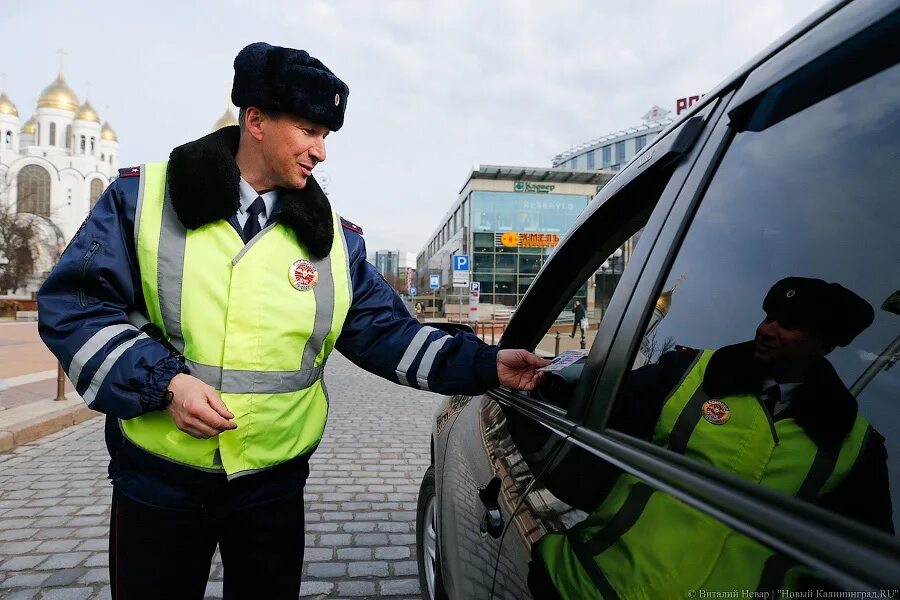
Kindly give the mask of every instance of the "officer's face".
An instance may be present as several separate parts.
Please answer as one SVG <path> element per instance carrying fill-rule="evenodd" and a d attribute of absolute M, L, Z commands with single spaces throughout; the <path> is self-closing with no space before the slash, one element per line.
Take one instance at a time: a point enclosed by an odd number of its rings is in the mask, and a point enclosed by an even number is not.
<path fill-rule="evenodd" d="M 300 189 L 305 187 L 308 178 L 317 164 L 325 160 L 326 154 L 324 141 L 329 132 L 327 127 L 302 118 L 289 115 L 282 115 L 277 118 L 266 117 L 260 128 L 262 132 L 260 143 L 260 149 L 275 186 L 290 189 Z"/>
<path fill-rule="evenodd" d="M 758 326 L 755 339 L 754 354 L 755 358 L 763 363 L 785 367 L 805 365 L 829 353 L 832 347 L 815 334 L 795 327 L 790 322 L 786 324 L 771 316 L 767 316 Z"/>

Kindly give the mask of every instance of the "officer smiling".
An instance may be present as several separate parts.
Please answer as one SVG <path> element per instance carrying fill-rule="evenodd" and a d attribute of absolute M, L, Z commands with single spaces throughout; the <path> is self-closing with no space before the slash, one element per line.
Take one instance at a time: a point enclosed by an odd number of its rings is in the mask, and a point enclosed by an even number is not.
<path fill-rule="evenodd" d="M 217 544 L 224 562 L 224 598 L 298 598 L 304 549 L 303 487 L 309 472 L 309 460 L 324 432 L 328 403 L 322 375 L 329 355 L 335 347 L 359 366 L 397 383 L 444 394 L 479 394 L 498 384 L 521 389 L 534 388 L 547 361 L 522 350 L 498 350 L 465 331 L 453 335 L 417 322 L 367 260 L 361 229 L 335 214 L 312 172 L 326 157 L 325 138 L 343 125 L 349 88 L 321 62 L 305 52 L 256 42 L 237 55 L 232 100 L 240 109 L 240 127 L 229 127 L 174 149 L 168 161 L 120 171 L 39 292 L 41 335 L 89 406 L 107 414 L 106 433 L 113 490 L 109 567 L 113 598 L 202 598 Z"/>

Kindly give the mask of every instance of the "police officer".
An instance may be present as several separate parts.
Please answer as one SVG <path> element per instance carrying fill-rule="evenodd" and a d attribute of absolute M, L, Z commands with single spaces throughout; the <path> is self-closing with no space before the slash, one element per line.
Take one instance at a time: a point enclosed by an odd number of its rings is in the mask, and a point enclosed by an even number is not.
<path fill-rule="evenodd" d="M 837 346 L 845 346 L 873 322 L 874 312 L 869 303 L 841 285 L 810 278 L 788 277 L 774 284 L 762 302 L 766 316 L 758 327 L 754 340 L 710 351 L 680 347 L 630 375 L 622 398 L 614 405 L 610 426 L 774 490 L 815 504 L 893 534 L 892 511 L 883 438 L 858 411 L 857 402 L 825 357 Z M 547 535 L 534 545 L 529 583 L 535 598 L 607 598 L 686 597 L 690 591 L 814 589 L 825 584 L 809 571 L 750 538 L 736 534 L 727 525 L 650 486 L 630 474 L 620 474 L 594 501 L 587 519 L 565 532 Z"/>
<path fill-rule="evenodd" d="M 110 539 L 110 572 L 113 598 L 202 598 L 217 544 L 224 564 L 225 598 L 297 598 L 304 548 L 303 490 L 311 456 L 322 437 L 328 408 L 322 370 L 335 347 L 360 367 L 404 385 L 445 394 L 479 394 L 498 384 L 530 390 L 546 362 L 527 352 L 492 348 L 469 333 L 450 334 L 418 323 L 367 261 L 361 229 L 336 215 L 311 172 L 326 158 L 325 137 L 342 127 L 349 88 L 322 63 L 305 52 L 255 42 L 236 56 L 232 100 L 240 109 L 240 127 L 226 128 L 173 150 L 168 161 L 123 170 L 106 191 L 40 291 L 40 333 L 90 407 L 107 414 L 106 434 L 113 491 Z"/>

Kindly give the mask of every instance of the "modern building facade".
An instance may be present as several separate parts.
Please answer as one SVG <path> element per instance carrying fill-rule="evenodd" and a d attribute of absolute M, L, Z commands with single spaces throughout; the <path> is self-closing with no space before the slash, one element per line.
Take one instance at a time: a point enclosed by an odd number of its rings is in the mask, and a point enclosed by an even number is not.
<path fill-rule="evenodd" d="M 376 269 L 397 292 L 403 294 L 408 294 L 410 288 L 415 286 L 416 254 L 395 250 L 377 250 L 375 254 L 373 263 Z"/>
<path fill-rule="evenodd" d="M 642 124 L 602 136 L 574 147 L 553 157 L 552 162 L 553 167 L 578 170 L 609 169 L 617 171 L 623 167 L 645 146 L 662 131 L 674 121 L 667 116 L 671 113 L 657 106 L 653 106 L 644 116 Z"/>
<path fill-rule="evenodd" d="M 470 281 L 480 282 L 480 314 L 490 315 L 494 310 L 516 307 L 545 261 L 595 194 L 614 174 L 610 171 L 580 171 L 565 169 L 504 166 L 479 166 L 472 171 L 456 199 L 417 258 L 417 282 L 420 296 L 430 295 L 429 282 L 431 274 L 439 275 L 440 286 L 436 300 L 439 313 L 450 314 L 454 307 L 468 302 L 468 287 L 452 287 L 453 255 L 469 255 L 471 260 Z M 593 294 L 589 300 L 586 285 L 580 298 L 593 304 Z"/>
<path fill-rule="evenodd" d="M 103 122 L 89 101 L 81 102 L 61 74 L 41 92 L 32 116 L 22 124 L 18 108 L 4 90 L 0 90 L 0 209 L 39 219 L 41 235 L 28 250 L 32 260 L 34 277 L 38 278 L 52 267 L 58 255 L 73 236 L 105 188 L 117 174 L 119 147 L 117 135 L 108 122 Z M 37 285 L 36 280 L 29 283 L 30 289 Z"/>

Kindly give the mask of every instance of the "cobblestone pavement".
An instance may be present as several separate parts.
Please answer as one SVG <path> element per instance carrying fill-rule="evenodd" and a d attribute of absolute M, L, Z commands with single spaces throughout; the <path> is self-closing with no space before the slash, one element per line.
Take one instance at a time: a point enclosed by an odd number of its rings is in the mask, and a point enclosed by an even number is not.
<path fill-rule="evenodd" d="M 429 462 L 430 421 L 438 396 L 398 386 L 361 371 L 335 352 L 329 362 L 326 378 L 330 399 L 330 413 L 324 439 L 312 461 L 312 469 L 306 488 L 306 553 L 301 596 L 317 598 L 389 597 L 395 599 L 420 598 L 415 553 L 415 511 L 419 481 Z M 102 432 L 102 419 L 98 418 L 20 447 L 9 454 L 0 454 L 0 599 L 71 600 L 109 597 L 107 541 L 111 487 L 105 477 L 107 458 Z M 218 599 L 222 594 L 222 566 L 216 557 L 205 597 Z"/>

